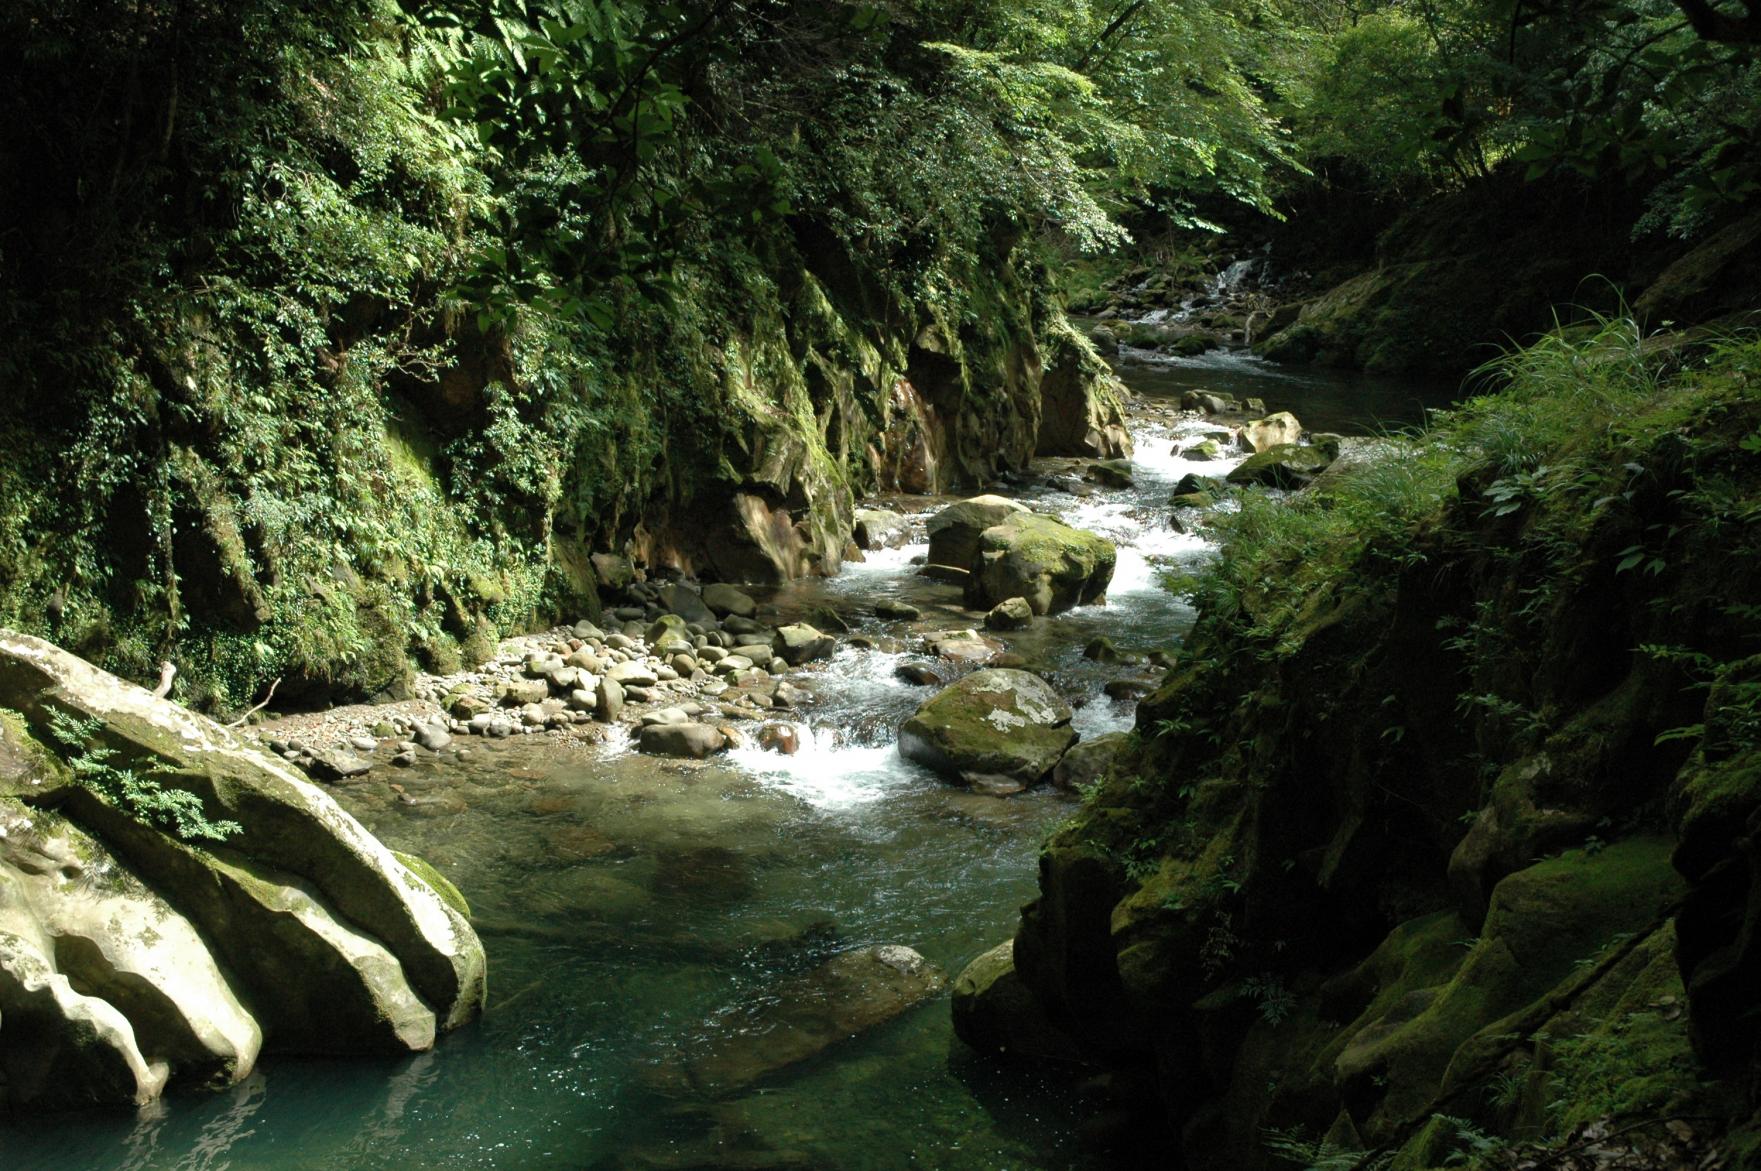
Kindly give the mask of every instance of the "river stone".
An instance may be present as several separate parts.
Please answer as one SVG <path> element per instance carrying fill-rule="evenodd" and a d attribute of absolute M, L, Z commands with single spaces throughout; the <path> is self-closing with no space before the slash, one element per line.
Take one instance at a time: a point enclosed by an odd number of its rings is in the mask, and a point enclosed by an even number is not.
<path fill-rule="evenodd" d="M 634 566 L 628 558 L 608 553 L 593 553 L 589 558 L 594 574 L 601 589 L 614 593 L 626 589 L 633 583 L 635 574 Z"/>
<path fill-rule="evenodd" d="M 547 679 L 510 679 L 497 684 L 496 689 L 503 706 L 518 707 L 527 704 L 540 702 L 550 694 L 550 685 Z"/>
<path fill-rule="evenodd" d="M 659 680 L 653 669 L 640 660 L 633 660 L 611 666 L 605 677 L 626 687 L 651 687 L 657 684 Z"/>
<path fill-rule="evenodd" d="M 947 985 L 945 974 L 913 949 L 894 944 L 839 952 L 811 972 L 779 984 L 721 1033 L 725 1039 L 702 1052 L 676 1057 L 661 1067 L 656 1076 L 661 1087 L 716 1097 L 731 1095 L 899 1016 L 936 995 Z"/>
<path fill-rule="evenodd" d="M 1017 514 L 1027 513 L 1029 509 L 1017 502 L 997 495 L 983 495 L 951 505 L 937 513 L 928 523 L 929 545 L 927 570 L 938 566 L 971 571 L 978 559 L 980 535 L 986 530 Z"/>
<path fill-rule="evenodd" d="M 726 737 L 718 729 L 702 723 L 683 722 L 644 726 L 638 734 L 638 746 L 642 752 L 655 755 L 703 759 L 724 749 L 727 745 Z"/>
<path fill-rule="evenodd" d="M 1130 461 L 1125 459 L 1114 459 L 1097 461 L 1088 465 L 1084 473 L 1089 480 L 1116 489 L 1128 489 L 1134 486 L 1133 468 Z"/>
<path fill-rule="evenodd" d="M 1207 439 L 1179 451 L 1178 455 L 1182 458 L 1195 461 L 1206 462 L 1221 458 L 1222 450 L 1216 440 Z"/>
<path fill-rule="evenodd" d="M 1025 670 L 983 669 L 961 679 L 924 703 L 899 729 L 899 750 L 903 756 L 966 782 L 994 783 L 994 778 L 1006 778 L 1022 785 L 1035 785 L 1049 773 L 1079 736 L 1070 726 L 1072 711 L 1045 681 Z"/>
<path fill-rule="evenodd" d="M 1052 1024 L 1040 1002 L 1014 970 L 1014 940 L 1008 940 L 975 959 L 960 974 L 953 984 L 951 1011 L 955 1033 L 965 1043 L 982 1052 L 1008 1054 L 1018 1057 L 1075 1062 L 1083 1057 L 1075 1041 Z"/>
<path fill-rule="evenodd" d="M 247 1000 L 318 1020 L 338 996 L 329 974 L 370 985 L 376 1013 L 356 1031 L 345 1016 L 336 1028 L 265 1030 L 277 1048 L 313 1052 L 426 1047 L 437 1028 L 455 1028 L 480 1012 L 485 990 L 484 953 L 470 925 L 324 792 L 229 729 L 106 673 L 40 639 L 0 630 L 0 705 L 21 712 L 32 726 L 42 727 L 56 708 L 103 722 L 100 734 L 124 763 L 154 771 L 161 785 L 195 794 L 212 819 L 232 819 L 244 829 L 228 842 L 226 863 L 118 812 L 88 789 L 75 789 L 64 812 L 99 837 L 148 884 L 189 916 L 248 991 Z M 318 945 L 307 950 L 281 947 L 276 922 L 305 924 Z M 260 979 L 250 979 L 237 957 L 261 952 Z M 276 908 L 261 917 L 244 916 L 253 907 Z"/>
<path fill-rule="evenodd" d="M 910 621 L 920 619 L 922 614 L 920 609 L 907 603 L 901 602 L 894 599 L 883 598 L 874 602 L 873 611 L 876 617 L 885 620 L 901 620 Z"/>
<path fill-rule="evenodd" d="M 318 779 L 332 781 L 346 779 L 362 775 L 370 771 L 372 763 L 341 748 L 311 749 L 306 771 Z"/>
<path fill-rule="evenodd" d="M 795 755 L 800 749 L 800 733 L 794 724 L 773 723 L 762 726 L 757 737 L 757 744 L 763 749 L 785 755 Z"/>
<path fill-rule="evenodd" d="M 626 699 L 624 687 L 616 680 L 603 676 L 596 687 L 594 712 L 595 718 L 604 723 L 615 723 L 622 714 Z"/>
<path fill-rule="evenodd" d="M 1302 433 L 1302 426 L 1292 413 L 1282 411 L 1246 424 L 1241 433 L 1242 444 L 1249 451 L 1255 453 L 1264 452 L 1274 447 L 1299 443 Z"/>
<path fill-rule="evenodd" d="M 757 612 L 757 602 L 747 593 L 725 583 L 713 583 L 703 587 L 702 600 L 711 612 L 719 616 L 732 616 L 749 619 Z"/>
<path fill-rule="evenodd" d="M 929 650 L 939 658 L 956 663 L 978 663 L 987 662 L 1003 649 L 1003 644 L 971 630 L 939 632 L 926 636 L 925 642 Z"/>
<path fill-rule="evenodd" d="M 967 604 L 987 608 L 1016 596 L 1025 599 L 1034 613 L 1042 616 L 1103 599 L 1113 574 L 1117 553 L 1113 541 L 1068 525 L 1052 517 L 1023 512 L 985 531 L 979 539 L 979 561 L 966 588 Z"/>
<path fill-rule="evenodd" d="M 1184 410 L 1197 411 L 1207 414 L 1229 414 L 1240 410 L 1239 404 L 1225 396 L 1199 391 L 1188 391 L 1182 396 L 1181 405 Z"/>
<path fill-rule="evenodd" d="M 905 517 L 891 510 L 869 509 L 859 509 L 854 516 L 853 539 L 861 549 L 870 550 L 900 547 L 907 542 L 909 535 L 909 524 Z"/>
<path fill-rule="evenodd" d="M 919 686 L 938 686 L 946 682 L 941 674 L 928 665 L 919 663 L 902 663 L 895 670 L 895 676 L 907 682 Z"/>
<path fill-rule="evenodd" d="M 1105 775 L 1127 750 L 1131 742 L 1131 733 L 1115 732 L 1082 741 L 1071 747 L 1060 760 L 1052 774 L 1052 783 L 1060 789 L 1071 790 L 1082 788 L 1094 783 Z"/>
<path fill-rule="evenodd" d="M 690 623 L 697 623 L 711 627 L 716 621 L 716 615 L 706 603 L 704 597 L 695 589 L 682 583 L 670 583 L 660 588 L 657 601 L 666 610 Z"/>
<path fill-rule="evenodd" d="M 1013 597 L 999 603 L 989 611 L 986 617 L 986 628 L 996 631 L 1007 631 L 1020 629 L 1029 625 L 1034 617 L 1033 610 L 1025 598 Z"/>
<path fill-rule="evenodd" d="M 1230 472 L 1226 478 L 1232 484 L 1255 485 L 1292 490 L 1303 488 L 1328 467 L 1330 462 L 1324 453 L 1314 448 L 1292 444 L 1285 444 L 1271 447 L 1250 457 Z"/>
<path fill-rule="evenodd" d="M 416 744 L 431 751 L 439 752 L 451 744 L 452 737 L 445 729 L 433 724 L 419 724 L 414 730 L 412 737 Z"/>
<path fill-rule="evenodd" d="M 813 660 L 830 657 L 836 649 L 836 640 L 810 625 L 802 623 L 780 627 L 773 638 L 772 649 L 776 658 L 782 659 L 787 666 L 797 667 Z"/>

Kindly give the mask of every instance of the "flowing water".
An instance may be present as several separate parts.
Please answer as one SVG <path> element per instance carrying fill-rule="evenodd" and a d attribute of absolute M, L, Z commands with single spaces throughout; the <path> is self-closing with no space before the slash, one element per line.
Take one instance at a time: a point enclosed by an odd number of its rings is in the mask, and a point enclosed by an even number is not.
<path fill-rule="evenodd" d="M 792 757 L 748 748 L 707 764 L 662 762 L 614 745 L 564 748 L 542 737 L 474 745 L 467 761 L 429 760 L 398 777 L 407 789 L 448 799 L 414 807 L 395 802 L 382 782 L 337 791 L 340 799 L 391 846 L 428 857 L 469 896 L 491 961 L 491 1005 L 481 1020 L 416 1058 L 338 1062 L 270 1059 L 242 1086 L 214 1096 L 179 1096 L 137 1117 L 93 1116 L 32 1129 L 0 1130 L 0 1171 L 177 1168 L 281 1169 L 690 1167 L 779 1165 L 832 1168 L 1054 1168 L 1099 1166 L 1075 1138 L 1084 1110 L 1077 1085 L 1004 1068 L 965 1050 L 952 1036 L 945 996 L 725 1100 L 668 1091 L 657 1074 L 672 1057 L 739 1042 L 748 1009 L 774 1001 L 778 984 L 843 946 L 906 943 L 951 973 L 1012 932 L 1020 904 L 1033 896 L 1038 842 L 1071 808 L 1047 789 L 1004 799 L 965 794 L 897 756 L 894 729 L 930 691 L 895 677 L 925 629 L 971 626 L 954 588 L 915 575 L 917 544 L 872 555 L 834 579 L 786 586 L 767 600 L 786 616 L 833 608 L 874 641 L 803 674 L 802 749 Z M 1140 650 L 1174 644 L 1193 614 L 1160 586 L 1160 575 L 1208 556 L 1206 542 L 1168 527 L 1166 498 L 1186 471 L 1217 475 L 1230 464 L 1185 462 L 1170 450 L 1202 420 L 1137 422 L 1134 488 L 1076 496 L 1029 477 L 1004 490 L 1119 542 L 1120 559 L 1107 604 L 1040 621 L 1007 642 L 1078 705 L 1076 722 L 1084 737 L 1131 727 L 1132 705 L 1106 699 L 1101 684 L 1145 669 L 1096 664 L 1080 652 L 1095 637 Z M 1294 410 L 1312 426 L 1362 431 L 1364 419 L 1416 422 L 1412 389 L 1288 375 L 1245 358 L 1123 362 L 1122 373 L 1150 400 L 1201 384 Z M 883 595 L 921 607 L 922 621 L 890 624 L 866 616 Z"/>

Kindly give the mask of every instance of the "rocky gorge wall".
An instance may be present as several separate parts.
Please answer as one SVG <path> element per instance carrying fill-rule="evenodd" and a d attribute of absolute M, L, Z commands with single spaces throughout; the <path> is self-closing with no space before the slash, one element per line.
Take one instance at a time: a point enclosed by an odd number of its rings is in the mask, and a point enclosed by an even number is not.
<path fill-rule="evenodd" d="M 1102 1140 L 1194 1167 L 1515 1165 L 1597 1145 L 1583 1165 L 1746 1166 L 1755 1153 L 1756 948 L 1755 638 L 1754 444 L 1761 418 L 1747 384 L 1753 345 L 1687 361 L 1663 392 L 1648 379 L 1616 408 L 1583 385 L 1602 377 L 1593 358 L 1556 383 L 1566 391 L 1468 412 L 1498 425 L 1461 427 L 1306 490 L 1284 515 L 1256 512 L 1228 549 L 1262 559 L 1207 594 L 1199 627 L 1160 689 L 1141 704 L 1136 733 L 1040 857 L 1040 897 L 1024 910 L 1016 936 L 977 962 L 955 984 L 955 1026 L 970 1043 L 1017 1059 L 1097 1067 Z M 1525 453 L 1488 454 L 1497 434 Z M 1405 498 L 1410 522 L 1387 523 Z"/>
<path fill-rule="evenodd" d="M 9 532 L 0 555 L 0 621 L 47 637 L 130 678 L 155 679 L 162 659 L 181 668 L 178 696 L 197 706 L 239 710 L 278 679 L 281 701 L 296 704 L 399 692 L 415 665 L 441 673 L 487 657 L 500 635 L 587 612 L 635 569 L 731 581 L 771 581 L 836 571 L 849 546 L 856 501 L 874 491 L 936 493 L 979 484 L 1041 452 L 1116 456 L 1128 448 L 1116 380 L 1047 298 L 1038 264 L 1006 244 L 956 292 L 903 294 L 806 221 L 797 223 L 757 266 L 694 268 L 684 297 L 663 313 L 632 308 L 609 349 L 534 322 L 486 333 L 467 316 L 424 342 L 432 360 L 385 363 L 397 315 L 360 297 L 276 360 L 320 367 L 318 386 L 284 385 L 264 369 L 256 341 L 192 306 L 166 321 L 152 353 L 109 356 L 116 393 L 131 404 L 94 419 L 108 455 L 43 418 L 13 417 L 0 467 L 0 504 Z"/>

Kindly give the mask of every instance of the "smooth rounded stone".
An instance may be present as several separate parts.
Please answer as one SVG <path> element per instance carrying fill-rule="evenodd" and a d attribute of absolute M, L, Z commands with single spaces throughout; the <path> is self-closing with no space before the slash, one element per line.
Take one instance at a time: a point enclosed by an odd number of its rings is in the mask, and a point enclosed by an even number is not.
<path fill-rule="evenodd" d="M 573 625 L 571 629 L 574 636 L 584 642 L 598 639 L 602 640 L 606 633 L 590 621 L 583 619 Z"/>
<path fill-rule="evenodd" d="M 655 697 L 655 688 L 632 685 L 625 688 L 625 694 L 630 703 L 644 704 L 651 702 Z"/>
<path fill-rule="evenodd" d="M 669 665 L 662 664 L 654 668 L 654 674 L 658 683 L 676 682 L 680 676 L 678 671 Z"/>
<path fill-rule="evenodd" d="M 371 771 L 370 762 L 341 749 L 314 749 L 300 755 L 309 761 L 305 770 L 318 779 L 334 781 L 356 777 Z"/>
<path fill-rule="evenodd" d="M 690 646 L 690 634 L 686 620 L 678 614 L 663 613 L 647 626 L 644 636 L 645 640 L 652 648 L 665 638 L 676 638 L 687 646 Z"/>
<path fill-rule="evenodd" d="M 414 751 L 400 751 L 391 758 L 391 764 L 397 767 L 406 768 L 413 766 L 417 760 Z"/>
<path fill-rule="evenodd" d="M 608 612 L 610 616 L 614 617 L 621 623 L 636 621 L 641 621 L 647 618 L 648 612 L 644 606 L 622 606 Z"/>
<path fill-rule="evenodd" d="M 644 726 L 638 734 L 638 746 L 643 753 L 702 760 L 726 748 L 728 738 L 719 730 L 704 723 L 686 722 Z"/>
<path fill-rule="evenodd" d="M 723 583 L 711 583 L 703 588 L 702 601 L 712 613 L 725 619 L 730 616 L 749 619 L 757 613 L 757 602 L 747 593 L 731 585 Z"/>
<path fill-rule="evenodd" d="M 785 755 L 795 755 L 800 749 L 800 731 L 794 724 L 772 723 L 761 726 L 756 739 L 760 748 Z"/>
<path fill-rule="evenodd" d="M 583 712 L 593 712 L 597 706 L 597 691 L 583 688 L 571 692 L 566 699 L 571 709 Z"/>
<path fill-rule="evenodd" d="M 751 670 L 755 665 L 752 659 L 743 654 L 734 653 L 726 656 L 714 663 L 712 670 L 716 675 L 729 676 Z"/>
<path fill-rule="evenodd" d="M 939 566 L 970 570 L 978 559 L 980 534 L 1011 516 L 1028 512 L 1025 506 L 1016 501 L 996 495 L 982 495 L 947 506 L 928 521 L 929 546 L 927 559 L 928 567 Z"/>
<path fill-rule="evenodd" d="M 986 662 L 1003 649 L 1003 645 L 972 630 L 938 632 L 924 637 L 931 653 L 942 659 L 956 663 L 975 663 Z"/>
<path fill-rule="evenodd" d="M 908 946 L 884 945 L 839 952 L 811 972 L 780 982 L 720 1034 L 724 1039 L 707 1049 L 668 1060 L 651 1075 L 657 1089 L 720 1096 L 734 1094 L 896 1018 L 939 993 L 948 983 L 944 972 Z"/>
<path fill-rule="evenodd" d="M 1222 458 L 1222 449 L 1215 440 L 1207 439 L 1183 449 L 1178 450 L 1177 454 L 1182 458 L 1195 461 L 1206 462 Z"/>
<path fill-rule="evenodd" d="M 1184 410 L 1193 411 L 1214 415 L 1238 413 L 1241 409 L 1240 403 L 1225 396 L 1207 392 L 1189 391 L 1182 396 L 1181 405 Z"/>
<path fill-rule="evenodd" d="M 631 637 L 621 632 L 609 635 L 605 641 L 607 646 L 615 650 L 628 651 L 635 648 L 637 642 Z"/>
<path fill-rule="evenodd" d="M 1306 486 L 1329 466 L 1332 461 L 1317 448 L 1290 444 L 1284 444 L 1270 447 L 1250 457 L 1228 473 L 1226 479 L 1230 484 L 1253 485 L 1290 490 L 1296 490 Z"/>
<path fill-rule="evenodd" d="M 625 688 L 615 680 L 606 677 L 600 680 L 595 691 L 594 715 L 600 721 L 606 723 L 616 722 L 622 714 L 626 701 Z"/>
<path fill-rule="evenodd" d="M 885 620 L 901 620 L 908 621 L 920 619 L 923 614 L 918 607 L 892 599 L 882 598 L 874 603 L 873 612 L 876 617 Z"/>
<path fill-rule="evenodd" d="M 1297 444 L 1301 439 L 1303 427 L 1295 416 L 1287 411 L 1282 411 L 1247 424 L 1241 430 L 1241 442 L 1249 452 L 1256 453 L 1264 452 L 1278 446 Z"/>
<path fill-rule="evenodd" d="M 633 660 L 617 664 L 607 671 L 605 677 L 625 687 L 651 687 L 659 682 L 659 678 L 653 669 L 643 662 Z"/>
<path fill-rule="evenodd" d="M 780 627 L 775 633 L 771 648 L 775 658 L 783 660 L 785 667 L 797 667 L 814 660 L 830 657 L 836 651 L 836 639 L 805 622 Z"/>
<path fill-rule="evenodd" d="M 745 701 L 756 707 L 761 708 L 770 708 L 774 706 L 775 702 L 772 696 L 761 691 L 755 691 L 748 694 Z"/>
<path fill-rule="evenodd" d="M 711 664 L 721 661 L 727 657 L 729 651 L 719 646 L 704 646 L 697 651 L 697 657 L 700 663 Z"/>
<path fill-rule="evenodd" d="M 766 626 L 750 618 L 736 615 L 731 615 L 722 622 L 723 630 L 731 635 L 740 636 L 762 635 L 766 633 Z"/>
<path fill-rule="evenodd" d="M 771 646 L 770 642 L 756 643 L 740 643 L 731 649 L 731 655 L 744 658 L 754 663 L 761 661 L 767 661 L 771 656 Z"/>
<path fill-rule="evenodd" d="M 450 744 L 452 739 L 451 734 L 439 726 L 432 724 L 418 724 L 412 737 L 416 744 L 425 749 L 437 752 L 442 750 Z"/>
<path fill-rule="evenodd" d="M 378 741 L 373 737 L 363 735 L 352 737 L 349 742 L 350 746 L 355 750 L 361 752 L 374 752 L 378 747 Z"/>
<path fill-rule="evenodd" d="M 539 704 L 527 704 L 519 709 L 518 715 L 520 723 L 527 727 L 542 727 L 545 723 L 549 713 Z"/>
<path fill-rule="evenodd" d="M 511 679 L 498 683 L 496 689 L 500 701 L 507 706 L 517 707 L 526 704 L 540 702 L 550 694 L 550 685 L 546 679 Z"/>
<path fill-rule="evenodd" d="M 582 672 L 577 668 L 565 665 L 547 673 L 545 677 L 552 691 L 563 695 L 582 686 L 581 680 Z"/>
<path fill-rule="evenodd" d="M 698 590 L 682 583 L 671 583 L 660 588 L 657 603 L 666 610 L 690 623 L 700 624 L 706 628 L 716 625 L 717 617 Z"/>
<path fill-rule="evenodd" d="M 1009 631 L 1021 629 L 1029 625 L 1034 617 L 1033 610 L 1025 598 L 1015 597 L 999 603 L 987 613 L 985 622 L 987 629 L 998 631 Z"/>
<path fill-rule="evenodd" d="M 1125 459 L 1099 460 L 1089 464 L 1084 470 L 1085 477 L 1094 482 L 1110 488 L 1119 489 L 1128 489 L 1134 486 L 1134 477 L 1131 462 Z"/>
<path fill-rule="evenodd" d="M 964 677 L 923 703 L 899 728 L 899 750 L 902 756 L 972 785 L 995 786 L 1001 780 L 1031 787 L 1048 775 L 1079 735 L 1070 727 L 1071 709 L 1044 680 L 1028 672 L 1009 669 L 984 669 Z"/>
<path fill-rule="evenodd" d="M 866 550 L 902 547 L 909 540 L 909 521 L 901 514 L 892 510 L 876 509 L 860 509 L 855 512 L 853 520 L 853 540 L 859 548 Z"/>
<path fill-rule="evenodd" d="M 687 677 L 699 669 L 699 661 L 691 655 L 686 653 L 679 653 L 672 656 L 666 664 L 678 677 Z"/>
<path fill-rule="evenodd" d="M 1068 750 L 1053 770 L 1052 781 L 1057 788 L 1068 790 L 1084 788 L 1102 779 L 1130 747 L 1132 735 L 1126 732 L 1115 732 L 1081 741 Z"/>
<path fill-rule="evenodd" d="M 799 707 L 803 702 L 811 698 L 810 693 L 786 681 L 778 683 L 772 694 L 772 699 L 776 706 L 788 709 Z"/>
<path fill-rule="evenodd" d="M 493 739 L 506 739 L 515 733 L 516 726 L 513 722 L 501 716 L 495 716 L 491 721 L 487 729 L 487 735 Z"/>
<path fill-rule="evenodd" d="M 907 682 L 920 686 L 939 686 L 945 682 L 944 677 L 932 667 L 921 663 L 904 663 L 895 668 L 895 676 Z"/>
<path fill-rule="evenodd" d="M 1157 684 L 1154 679 L 1128 678 L 1111 680 L 1103 685 L 1103 691 L 1109 698 L 1122 701 L 1140 698 L 1154 690 Z"/>
<path fill-rule="evenodd" d="M 1012 938 L 974 959 L 953 982 L 951 1011 L 954 1030 L 959 1039 L 981 1052 L 1009 1054 L 1016 1057 L 1078 1062 L 1083 1055 L 1074 1040 L 1053 1025 L 1039 1001 L 1015 971 Z"/>
<path fill-rule="evenodd" d="M 764 666 L 770 675 L 781 675 L 787 673 L 791 665 L 787 660 L 780 658 L 773 658 Z"/>
<path fill-rule="evenodd" d="M 650 726 L 691 722 L 693 715 L 678 707 L 669 707 L 641 715 L 641 724 L 645 727 Z"/>
<path fill-rule="evenodd" d="M 1014 597 L 1024 598 L 1037 615 L 1051 614 L 1103 599 L 1113 574 L 1118 551 L 1112 541 L 1040 514 L 1022 513 L 980 534 L 978 562 L 966 588 L 967 604 L 985 608 Z"/>
<path fill-rule="evenodd" d="M 1142 657 L 1134 653 L 1121 650 L 1106 636 L 1098 636 L 1083 647 L 1083 657 L 1092 661 L 1113 665 L 1127 665 L 1142 662 Z"/>
<path fill-rule="evenodd" d="M 561 668 L 565 665 L 563 658 L 558 655 L 545 653 L 528 656 L 523 665 L 523 671 L 530 678 L 545 678 L 553 671 Z"/>

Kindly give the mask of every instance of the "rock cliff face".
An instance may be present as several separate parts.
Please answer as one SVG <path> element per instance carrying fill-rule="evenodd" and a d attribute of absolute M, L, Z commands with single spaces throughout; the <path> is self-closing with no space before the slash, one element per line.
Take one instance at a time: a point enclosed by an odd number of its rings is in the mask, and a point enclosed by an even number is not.
<path fill-rule="evenodd" d="M 1758 1053 L 1757 828 L 1755 638 L 1756 544 L 1717 518 L 1748 514 L 1761 483 L 1735 443 L 1761 422 L 1752 398 L 1731 387 L 1627 419 L 1644 439 L 1602 465 L 1578 437 L 1560 458 L 1584 475 L 1583 488 L 1538 489 L 1513 508 L 1500 503 L 1512 482 L 1489 467 L 1467 473 L 1418 535 L 1327 565 L 1289 565 L 1303 576 L 1289 611 L 1274 614 L 1246 596 L 1233 622 L 1208 615 L 1160 690 L 1141 705 L 1136 738 L 1100 769 L 1101 787 L 1042 853 L 1039 898 L 1025 910 L 1011 949 L 988 953 L 956 985 L 955 1025 L 973 1045 L 1018 1056 L 1078 1060 L 1112 1069 L 1139 1139 L 1192 1167 L 1277 1167 L 1273 1149 L 1393 1154 L 1399 1167 L 1441 1167 L 1475 1142 L 1574 1141 L 1599 1124 L 1650 1120 L 1658 1142 L 1753 1152 L 1756 1125 L 1746 1085 Z M 1630 480 L 1625 496 L 1605 497 L 1591 485 L 1608 476 Z M 1661 1119 L 1694 1115 L 1688 1138 L 1663 1134 Z M 1640 1135 L 1637 1158 L 1665 1159 Z"/>
<path fill-rule="evenodd" d="M 418 1051 L 478 1014 L 485 997 L 485 956 L 472 928 L 441 894 L 310 783 L 218 725 L 95 668 L 41 640 L 0 630 L 0 1105 L 31 1109 L 146 1102 L 171 1085 L 229 1085 L 250 1073 L 260 1051 L 339 1055 Z M 192 809 L 209 825 L 234 824 L 217 839 L 190 830 Z M 168 813 L 167 793 L 181 796 L 183 818 Z M 70 745 L 67 729 L 77 726 L 87 741 Z"/>

